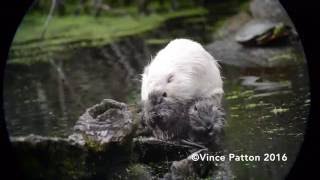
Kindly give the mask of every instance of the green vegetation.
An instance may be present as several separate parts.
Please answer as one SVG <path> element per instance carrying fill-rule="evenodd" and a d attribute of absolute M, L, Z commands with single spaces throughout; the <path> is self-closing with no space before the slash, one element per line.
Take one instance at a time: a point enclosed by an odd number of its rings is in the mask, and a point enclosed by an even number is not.
<path fill-rule="evenodd" d="M 50 40 L 50 44 L 58 44 L 58 43 L 71 42 L 78 40 L 93 39 L 97 40 L 100 39 L 111 39 L 116 37 L 134 34 L 152 29 L 159 25 L 166 20 L 177 17 L 185 16 L 200 15 L 206 13 L 206 9 L 198 8 L 196 9 L 192 9 L 168 13 L 163 15 L 157 14 L 153 14 L 149 16 L 140 16 L 138 17 L 128 16 L 108 17 L 110 16 L 97 17 L 93 17 L 85 15 L 79 16 L 58 16 L 53 18 L 49 25 L 49 27 L 45 39 L 48 45 Z M 36 41 L 30 46 L 37 44 L 43 30 L 43 26 L 46 18 L 45 16 L 34 15 L 30 16 L 26 16 L 17 33 L 14 41 L 14 45 L 22 45 L 28 42 Z"/>
<path fill-rule="evenodd" d="M 282 107 L 279 108 L 275 107 L 275 108 L 271 110 L 271 114 L 272 113 L 276 115 L 286 112 L 290 109 L 286 108 L 280 108 Z"/>
<path fill-rule="evenodd" d="M 195 6 L 191 2 L 185 3 L 181 2 L 178 9 L 173 10 L 170 1 L 165 2 L 161 5 L 158 1 L 152 2 L 144 9 L 139 9 L 144 6 L 136 2 L 110 1 L 104 0 L 102 6 L 109 6 L 110 9 L 101 11 L 100 15 L 94 14 L 97 10 L 89 0 L 82 4 L 77 1 L 72 0 L 56 6 L 53 16 L 46 29 L 45 27 L 45 23 L 51 6 L 51 1 L 42 1 L 35 4 L 25 18 L 17 31 L 9 56 L 8 64 L 21 64 L 28 65 L 40 62 L 47 62 L 55 57 L 54 55 L 60 54 L 64 56 L 68 55 L 73 49 L 87 47 L 99 47 L 124 37 L 141 34 L 156 29 L 165 22 L 172 19 L 187 17 L 186 23 L 206 23 L 206 18 L 202 15 L 208 15 L 213 13 L 218 15 L 213 16 L 214 22 L 208 26 L 208 29 L 213 32 L 223 25 L 227 17 L 248 6 L 248 0 L 231 0 L 226 3 L 216 3 L 207 7 L 199 6 Z M 168 38 L 157 37 L 146 41 L 148 45 L 157 45 L 169 42 Z M 45 35 L 42 39 L 41 36 L 45 29 Z M 143 16 L 147 11 L 151 13 Z"/>
<path fill-rule="evenodd" d="M 141 164 L 134 164 L 130 166 L 126 169 L 126 170 L 128 174 L 130 179 L 136 180 L 141 179 L 150 179 L 151 177 L 151 176 L 148 171 L 147 167 Z"/>
<path fill-rule="evenodd" d="M 102 145 L 98 142 L 89 137 L 90 136 L 83 135 L 84 139 L 85 139 L 86 145 L 88 148 L 88 149 L 92 150 L 96 152 L 103 152 L 101 151 L 105 150 L 106 147 Z"/>
<path fill-rule="evenodd" d="M 274 56 L 269 58 L 268 61 L 268 62 L 273 63 L 277 61 L 283 61 L 281 62 L 290 61 L 297 61 L 298 57 L 297 57 L 296 53 L 292 52 L 287 52 L 289 53 L 282 54 L 278 54 Z"/>
<path fill-rule="evenodd" d="M 231 100 L 245 97 L 248 98 L 255 93 L 254 92 L 253 90 L 246 90 L 244 91 L 240 90 L 238 91 L 234 91 L 227 94 L 226 93 L 226 98 L 227 100 Z"/>
<path fill-rule="evenodd" d="M 27 15 L 17 32 L 10 53 L 10 59 L 9 63 L 22 63 L 27 64 L 43 60 L 47 60 L 53 53 L 60 51 L 82 47 L 91 47 L 104 45 L 118 38 L 141 33 L 157 28 L 160 25 L 167 20 L 174 18 L 181 17 L 202 15 L 208 12 L 202 8 L 196 8 L 194 9 L 183 10 L 164 14 L 152 14 L 148 16 L 132 16 L 128 15 L 124 16 L 117 16 L 113 17 L 109 16 L 105 16 L 97 17 L 85 15 L 77 16 L 54 16 L 50 23 L 46 34 L 44 40 L 40 39 L 41 34 L 44 28 L 44 23 L 46 19 L 46 16 L 36 15 Z"/>

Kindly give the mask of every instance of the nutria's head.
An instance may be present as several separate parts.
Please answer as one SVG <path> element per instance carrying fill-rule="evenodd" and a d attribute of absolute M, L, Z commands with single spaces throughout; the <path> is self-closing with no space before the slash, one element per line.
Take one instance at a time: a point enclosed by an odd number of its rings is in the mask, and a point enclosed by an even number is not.
<path fill-rule="evenodd" d="M 170 140 L 182 138 L 186 138 L 188 130 L 189 125 L 188 124 L 188 107 L 190 106 L 190 102 L 186 101 L 176 101 L 168 99 L 164 99 L 160 97 L 162 96 L 153 95 L 150 100 L 146 101 L 143 105 L 143 120 L 148 127 L 153 131 L 154 136 L 160 139 L 170 139 Z"/>
<path fill-rule="evenodd" d="M 159 51 L 149 64 L 145 67 L 142 75 L 141 96 L 141 101 L 150 101 L 153 96 L 158 95 L 157 99 L 167 99 L 181 101 L 191 100 L 197 97 L 208 97 L 219 94 L 223 95 L 222 80 L 218 63 L 200 44 L 194 41 L 186 39 L 177 39 L 170 42 L 166 47 Z"/>
<path fill-rule="evenodd" d="M 225 124 L 225 120 L 224 113 L 218 102 L 213 98 L 205 98 L 196 100 L 194 104 L 191 105 L 188 112 L 190 128 L 189 134 L 189 138 L 193 141 L 202 144 L 220 144 L 220 139 L 223 132 L 223 128 Z"/>

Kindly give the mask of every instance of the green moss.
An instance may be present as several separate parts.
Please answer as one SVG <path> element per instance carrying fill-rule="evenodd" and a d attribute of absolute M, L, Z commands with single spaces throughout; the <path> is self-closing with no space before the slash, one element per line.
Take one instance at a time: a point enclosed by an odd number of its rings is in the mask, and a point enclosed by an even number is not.
<path fill-rule="evenodd" d="M 89 147 L 87 148 L 96 152 L 100 152 L 104 150 L 106 148 L 98 142 L 89 137 L 85 135 L 83 135 L 84 139 L 86 143 L 86 146 Z"/>
<path fill-rule="evenodd" d="M 230 96 L 226 96 L 227 101 L 228 100 L 237 99 L 240 97 L 237 95 L 232 95 Z"/>
<path fill-rule="evenodd" d="M 282 127 L 278 127 L 280 128 L 269 129 L 271 130 L 266 130 L 263 132 L 269 134 L 280 133 L 278 132 L 283 131 L 286 130 Z"/>
<path fill-rule="evenodd" d="M 235 114 L 231 114 L 232 119 L 233 118 L 237 118 L 241 116 L 236 114 Z"/>
<path fill-rule="evenodd" d="M 292 54 L 288 53 L 286 54 L 282 54 L 276 55 L 268 59 L 268 62 L 285 61 L 290 61 L 296 59 L 296 57 Z"/>
<path fill-rule="evenodd" d="M 264 106 L 268 106 L 270 104 L 266 103 L 262 102 L 264 101 L 260 101 L 257 103 L 250 103 L 246 105 L 245 104 L 245 109 L 254 109 L 258 107 Z"/>
<path fill-rule="evenodd" d="M 242 91 L 244 90 L 239 89 L 239 91 L 232 91 L 232 92 L 227 94 L 226 97 L 227 100 L 231 100 L 245 97 L 249 97 L 253 95 L 254 93 L 254 91 L 252 90 L 248 90 Z"/>
<path fill-rule="evenodd" d="M 257 107 L 257 104 L 251 103 L 253 104 L 249 104 L 245 105 L 245 108 L 248 109 L 252 109 Z"/>
<path fill-rule="evenodd" d="M 282 107 L 278 108 L 275 108 L 271 110 L 271 113 L 275 114 L 275 115 L 283 113 L 288 111 L 290 109 L 286 108 L 280 108 Z"/>
<path fill-rule="evenodd" d="M 238 106 L 232 106 L 231 105 L 230 110 L 239 110 L 241 108 Z"/>
<path fill-rule="evenodd" d="M 264 115 L 259 118 L 262 120 L 267 119 L 273 117 L 270 115 Z"/>
<path fill-rule="evenodd" d="M 305 58 L 303 53 L 299 52 L 293 48 L 291 49 L 289 49 L 285 52 L 276 54 L 273 56 L 269 58 L 268 59 L 268 63 L 269 61 L 270 65 L 277 64 L 283 65 L 290 64 L 298 64 L 305 63 L 304 60 Z"/>
<path fill-rule="evenodd" d="M 84 15 L 80 16 L 54 16 L 49 25 L 44 40 L 39 39 L 44 28 L 43 26 L 46 18 L 46 16 L 34 15 L 35 14 L 27 15 L 17 32 L 10 53 L 10 59 L 9 63 L 24 63 L 25 59 L 37 62 L 37 58 L 41 59 L 45 59 L 55 53 L 69 49 L 74 49 L 80 47 L 91 47 L 105 45 L 119 38 L 132 35 L 146 32 L 156 28 L 166 21 L 173 18 L 190 16 L 201 15 L 208 12 L 202 8 L 196 8 L 194 9 L 183 10 L 164 14 L 153 14 L 149 16 L 103 16 L 96 18 L 96 17 Z"/>
<path fill-rule="evenodd" d="M 137 179 L 137 180 L 140 179 L 147 179 L 151 178 L 151 176 L 148 170 L 144 165 L 138 164 L 134 164 L 130 166 L 127 169 L 127 171 L 129 178 L 134 180 Z"/>

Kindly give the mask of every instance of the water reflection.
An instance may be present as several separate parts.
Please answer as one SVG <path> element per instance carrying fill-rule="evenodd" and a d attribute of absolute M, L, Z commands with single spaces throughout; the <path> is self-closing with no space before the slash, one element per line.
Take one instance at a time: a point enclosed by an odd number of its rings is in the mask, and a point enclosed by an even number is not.
<path fill-rule="evenodd" d="M 84 49 L 59 56 L 53 61 L 34 64 L 29 66 L 23 65 L 8 65 L 6 71 L 4 95 L 6 115 L 9 131 L 11 135 L 25 135 L 31 133 L 43 135 L 53 135 L 66 136 L 79 116 L 83 113 L 86 108 L 100 102 L 101 99 L 110 98 L 120 101 L 129 102 L 133 102 L 136 98 L 138 92 L 139 74 L 148 57 L 142 40 L 129 38 L 106 47 L 95 49 Z M 135 42 L 135 46 L 128 43 Z"/>

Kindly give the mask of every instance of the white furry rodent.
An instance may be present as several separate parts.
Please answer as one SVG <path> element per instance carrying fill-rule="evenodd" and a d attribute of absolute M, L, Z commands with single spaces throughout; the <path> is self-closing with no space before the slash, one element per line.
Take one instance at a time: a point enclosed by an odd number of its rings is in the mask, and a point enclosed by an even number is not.
<path fill-rule="evenodd" d="M 223 94 L 223 84 L 218 63 L 199 43 L 188 39 L 176 39 L 171 41 L 168 45 L 157 53 L 156 57 L 152 60 L 150 64 L 146 66 L 142 75 L 141 100 L 144 101 L 148 100 L 153 92 L 156 92 L 166 98 L 170 98 L 176 100 L 185 100 L 200 97 L 209 97 L 216 96 L 220 102 L 221 97 Z"/>

